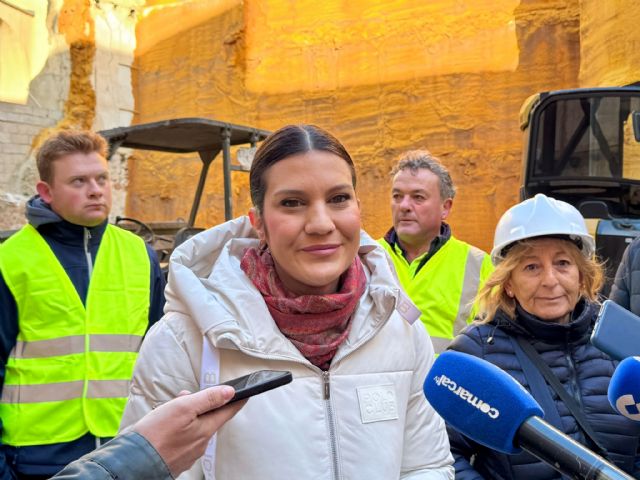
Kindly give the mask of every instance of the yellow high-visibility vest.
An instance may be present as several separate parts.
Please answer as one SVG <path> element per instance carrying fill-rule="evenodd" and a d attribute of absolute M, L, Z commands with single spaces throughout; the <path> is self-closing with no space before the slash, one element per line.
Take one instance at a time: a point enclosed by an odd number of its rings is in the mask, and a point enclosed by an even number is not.
<path fill-rule="evenodd" d="M 137 353 L 148 324 L 151 266 L 144 242 L 138 237 L 117 227 L 107 226 L 100 244 L 84 306 L 70 279 L 48 244 L 32 225 L 27 225 L 0 246 L 0 271 L 16 302 L 18 313 L 19 331 L 16 345 L 11 352 L 7 363 L 0 407 L 0 416 L 3 425 L 2 443 L 15 446 L 39 445 L 72 441 L 89 432 L 98 437 L 110 437 L 116 435 L 128 395 L 129 386 Z"/>
<path fill-rule="evenodd" d="M 420 270 L 416 273 L 423 256 L 418 257 L 410 263 L 405 259 L 399 246 L 392 246 L 384 239 L 378 240 L 391 257 L 402 287 L 421 312 L 421 319 L 431 337 L 436 353 L 441 353 L 459 331 L 474 319 L 477 310 L 473 304 L 473 300 L 493 269 L 489 256 L 481 250 L 451 236 L 448 241 L 432 256 Z"/>

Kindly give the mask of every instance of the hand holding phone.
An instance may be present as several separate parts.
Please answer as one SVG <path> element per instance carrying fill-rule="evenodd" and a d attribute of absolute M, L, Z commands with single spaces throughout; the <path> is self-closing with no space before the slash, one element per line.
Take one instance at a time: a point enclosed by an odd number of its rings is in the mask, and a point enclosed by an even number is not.
<path fill-rule="evenodd" d="M 203 455 L 212 435 L 226 422 L 230 419 L 242 408 L 242 404 L 226 406 L 233 393 L 228 387 L 214 386 L 191 394 L 181 395 L 161 405 L 147 413 L 143 418 L 133 425 L 132 429 L 145 438 L 154 448 L 162 458 L 174 477 L 191 467 L 194 462 Z"/>
<path fill-rule="evenodd" d="M 235 394 L 229 403 L 244 399 L 267 391 L 292 382 L 292 374 L 288 371 L 260 370 L 244 376 L 240 377 L 221 383 L 221 385 L 227 385 L 232 386 L 235 390 Z"/>

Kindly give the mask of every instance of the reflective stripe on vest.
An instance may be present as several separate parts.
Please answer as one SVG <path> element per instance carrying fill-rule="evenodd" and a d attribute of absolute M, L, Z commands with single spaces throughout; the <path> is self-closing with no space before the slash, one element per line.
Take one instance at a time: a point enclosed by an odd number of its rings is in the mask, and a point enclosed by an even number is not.
<path fill-rule="evenodd" d="M 2 394 L 2 402 L 11 403 L 28 403 L 55 402 L 77 398 L 83 395 L 85 380 L 76 381 L 44 384 L 24 385 L 8 385 L 4 386 Z M 127 397 L 130 383 L 128 380 L 92 380 L 87 382 L 86 398 L 98 398 Z"/>
<path fill-rule="evenodd" d="M 413 272 L 420 259 L 414 260 L 411 265 L 407 262 L 399 248 L 394 249 L 384 239 L 378 240 L 390 255 L 402 286 L 411 299 L 422 312 L 421 319 L 430 335 L 436 353 L 442 352 L 457 333 L 473 319 L 475 312 L 472 302 L 479 289 L 492 270 L 489 256 L 484 252 L 466 243 L 451 237 L 414 276 Z"/>
<path fill-rule="evenodd" d="M 474 246 L 469 246 L 465 267 L 457 316 L 454 322 L 454 336 L 458 333 L 475 317 L 475 311 L 473 308 L 473 300 L 477 294 L 480 286 L 481 272 L 483 262 L 488 255 Z M 474 312 L 472 316 L 472 309 Z"/>
<path fill-rule="evenodd" d="M 96 257 L 85 306 L 68 276 L 46 242 L 29 224 L 0 246 L 0 270 L 16 302 L 19 315 L 19 335 L 7 363 L 0 407 L 0 417 L 3 423 L 2 442 L 16 446 L 58 443 L 74 440 L 89 432 L 98 437 L 110 437 L 116 434 L 126 401 L 134 364 L 148 321 L 150 286 L 150 263 L 144 242 L 133 234 L 107 225 Z"/>
<path fill-rule="evenodd" d="M 83 353 L 85 350 L 85 336 L 81 335 L 73 336 L 27 342 L 28 341 L 17 341 L 11 356 L 15 358 L 36 358 L 65 355 L 70 355 L 76 353 Z M 127 335 L 117 334 L 115 335 L 89 335 L 89 350 L 107 352 L 109 351 L 116 352 L 138 351 L 143 338 L 138 335 Z"/>

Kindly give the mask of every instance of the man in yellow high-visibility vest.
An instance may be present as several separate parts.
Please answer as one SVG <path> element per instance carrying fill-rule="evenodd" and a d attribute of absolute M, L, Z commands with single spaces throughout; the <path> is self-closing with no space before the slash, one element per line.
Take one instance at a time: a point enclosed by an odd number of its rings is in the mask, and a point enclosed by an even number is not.
<path fill-rule="evenodd" d="M 455 193 L 455 187 L 448 171 L 441 162 L 427 151 L 417 150 L 404 153 L 392 171 L 393 177 L 391 203 L 393 226 L 379 241 L 390 255 L 403 288 L 422 313 L 421 319 L 431 337 L 436 353 L 442 352 L 457 333 L 473 319 L 475 312 L 473 301 L 480 287 L 493 269 L 489 256 L 481 250 L 454 237 L 446 220 L 451 210 Z"/>
<path fill-rule="evenodd" d="M 36 186 L 38 194 L 27 203 L 27 224 L 0 246 L 0 427 L 2 442 L 0 446 L 0 479 L 13 478 L 37 479 L 50 477 L 67 464 L 99 446 L 104 440 L 116 434 L 127 397 L 134 363 L 144 335 L 149 325 L 161 317 L 164 300 L 164 279 L 155 254 L 140 238 L 107 222 L 111 206 L 111 184 L 106 160 L 107 144 L 101 136 L 89 131 L 62 131 L 48 138 L 37 152 L 36 158 L 40 179 Z"/>

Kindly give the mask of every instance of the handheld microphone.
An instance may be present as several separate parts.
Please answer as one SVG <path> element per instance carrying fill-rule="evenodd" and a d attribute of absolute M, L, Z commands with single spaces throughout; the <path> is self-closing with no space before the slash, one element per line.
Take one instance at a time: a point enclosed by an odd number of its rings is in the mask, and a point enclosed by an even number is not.
<path fill-rule="evenodd" d="M 573 479 L 594 480 L 629 480 L 633 478 L 544 421 L 542 409 L 529 393 L 511 376 L 494 365 L 471 355 L 453 351 L 446 351 L 439 355 L 428 374 L 424 384 L 424 393 L 429 402 L 448 424 L 476 442 L 503 453 L 512 454 L 525 450 L 561 473 Z"/>
<path fill-rule="evenodd" d="M 628 357 L 619 363 L 611 379 L 608 390 L 608 400 L 612 407 L 620 414 L 634 421 L 640 421 L 640 357 Z"/>
<path fill-rule="evenodd" d="M 628 357 L 640 355 L 640 317 L 610 300 L 605 300 L 602 304 L 593 330 L 591 336 L 591 343 L 614 359 L 621 360 Z"/>

